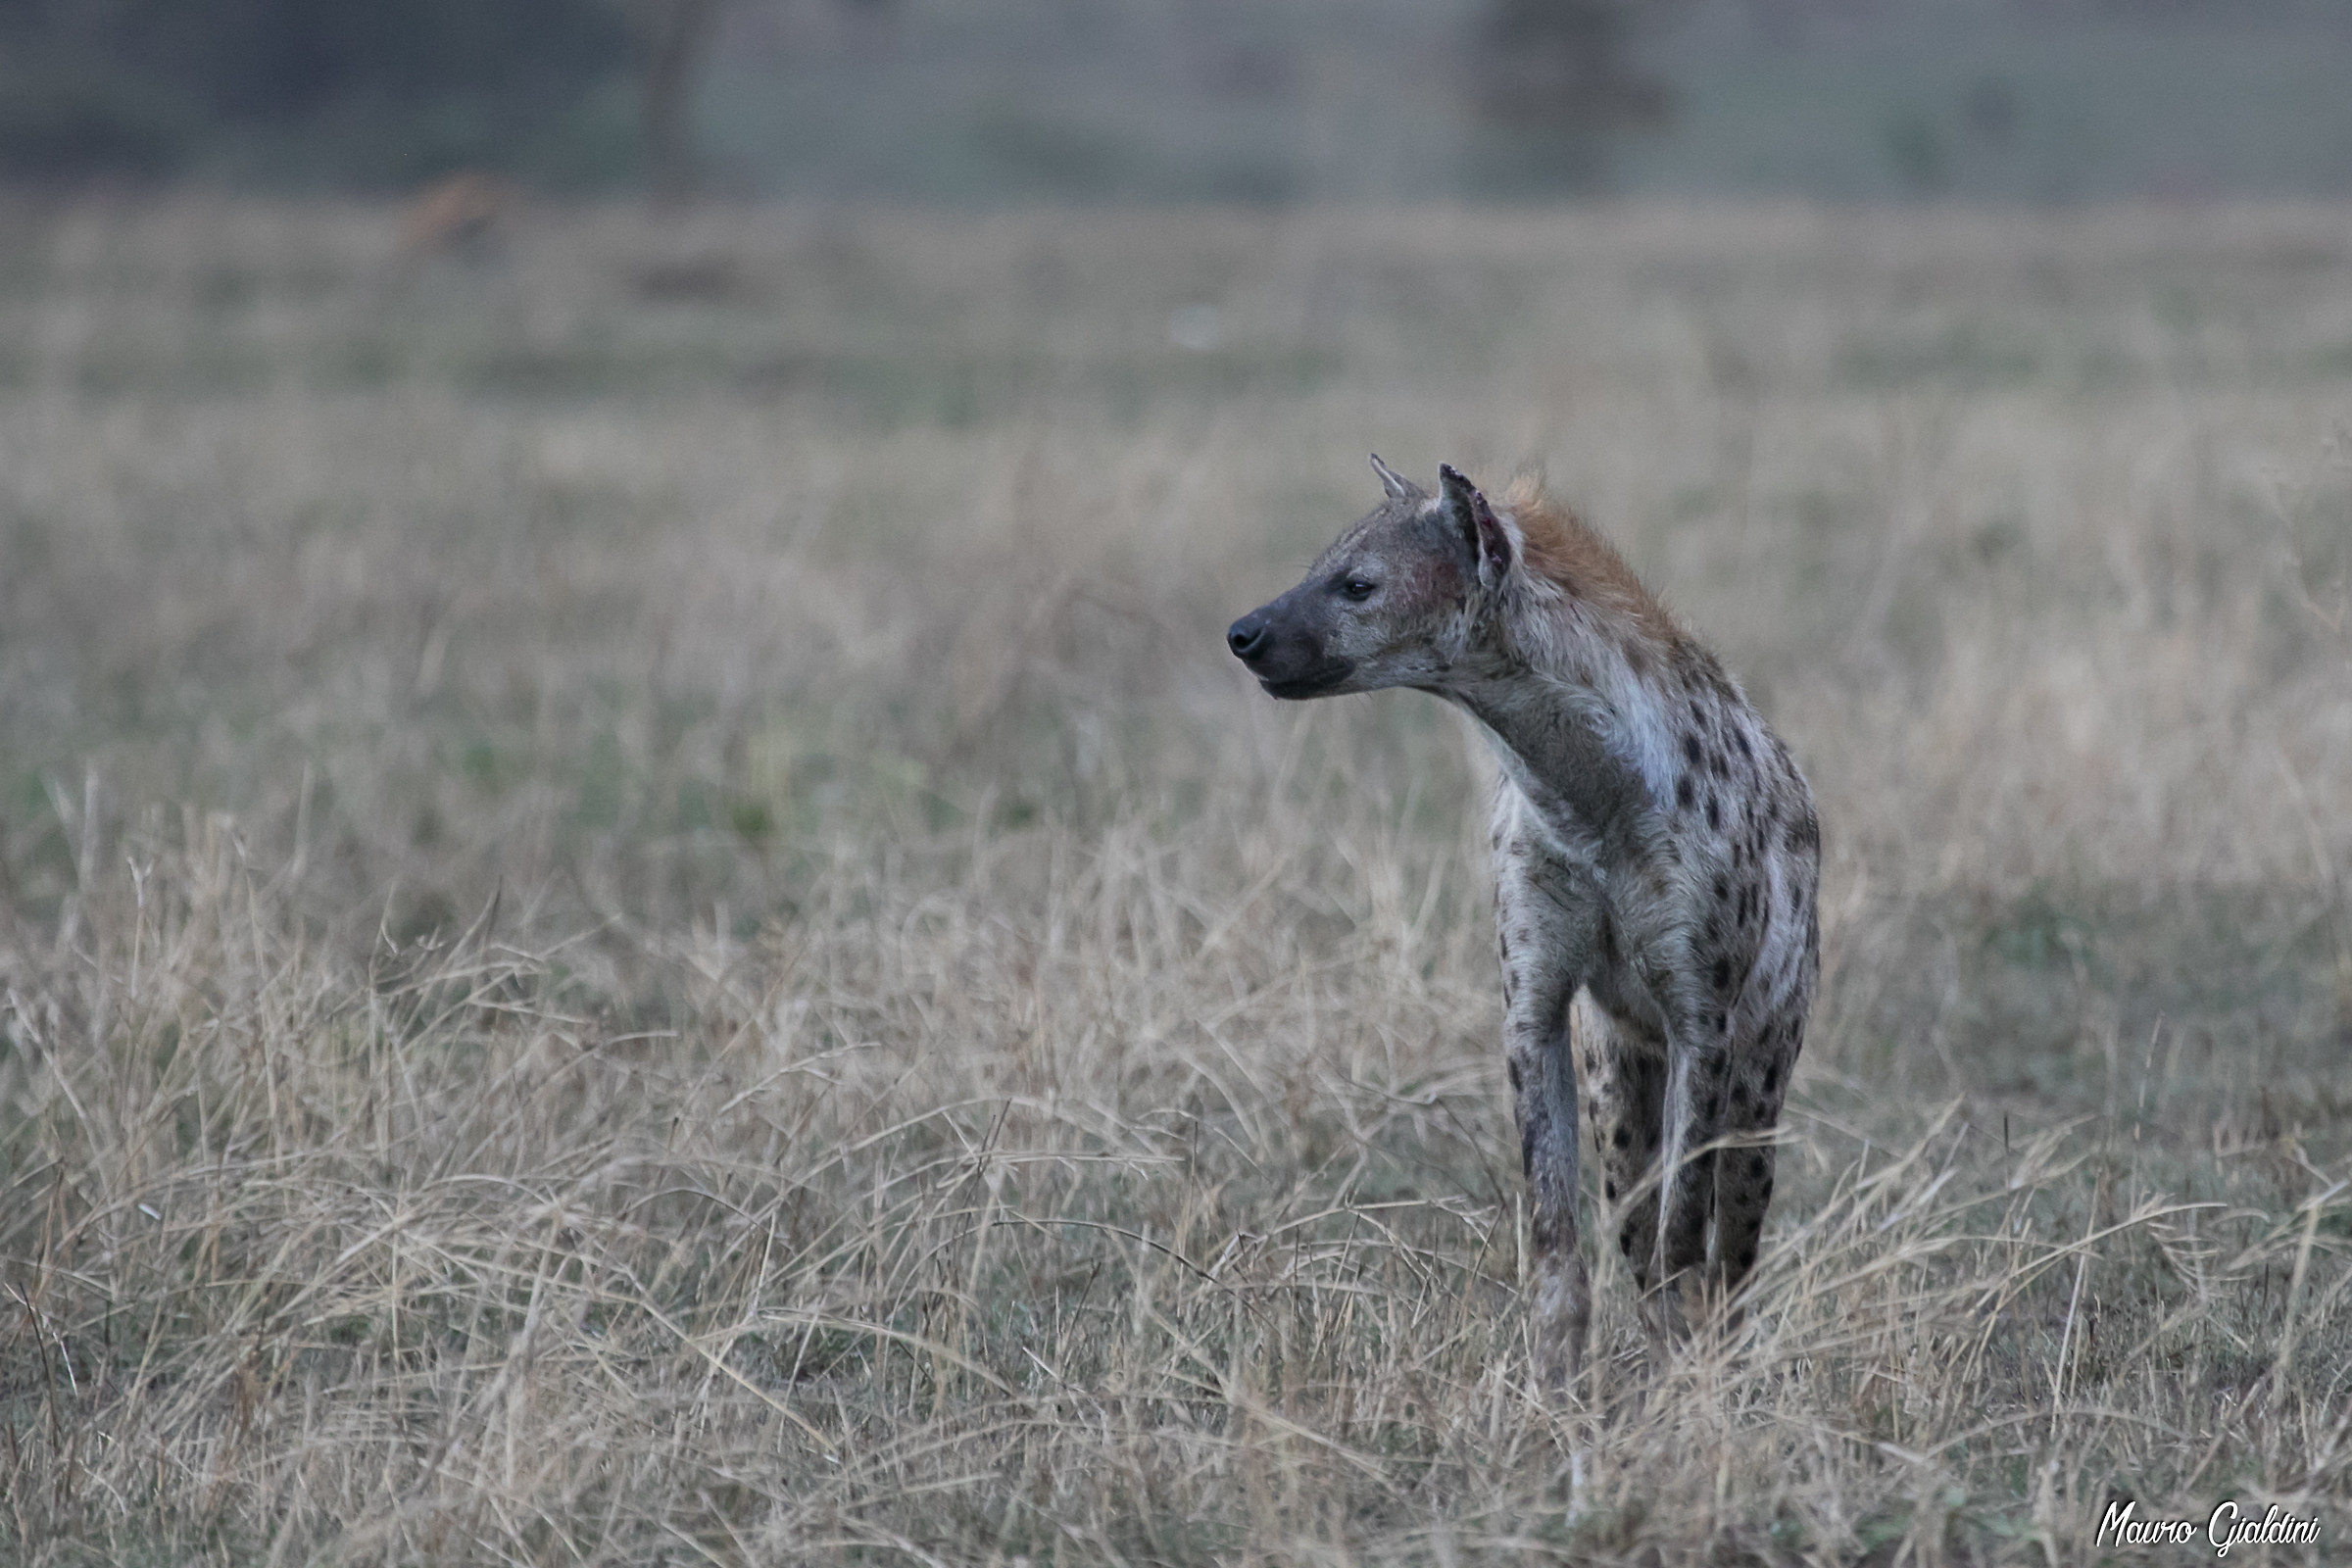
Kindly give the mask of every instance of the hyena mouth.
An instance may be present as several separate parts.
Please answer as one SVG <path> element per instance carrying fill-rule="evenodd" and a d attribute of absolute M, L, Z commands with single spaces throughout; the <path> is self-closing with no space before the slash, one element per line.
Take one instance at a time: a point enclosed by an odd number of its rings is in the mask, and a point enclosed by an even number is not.
<path fill-rule="evenodd" d="M 1306 700 L 1328 693 L 1345 681 L 1354 668 L 1353 661 L 1332 660 L 1318 664 L 1304 674 L 1286 678 L 1260 677 L 1261 689 L 1273 697 L 1288 700 Z"/>

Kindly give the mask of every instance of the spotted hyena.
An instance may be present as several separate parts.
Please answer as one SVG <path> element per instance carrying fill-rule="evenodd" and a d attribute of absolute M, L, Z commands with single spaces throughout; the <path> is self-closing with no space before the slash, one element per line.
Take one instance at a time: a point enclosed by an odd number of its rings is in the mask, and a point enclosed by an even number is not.
<path fill-rule="evenodd" d="M 1328 548 L 1298 586 L 1233 624 L 1228 645 L 1273 696 L 1295 700 L 1405 686 L 1446 698 L 1471 714 L 1499 762 L 1492 828 L 1508 1063 L 1533 1210 L 1535 1338 L 1543 1380 L 1554 1388 L 1577 1376 L 1590 1320 L 1589 1275 L 1578 1251 L 1576 1114 L 1582 1088 L 1611 1214 L 1655 1334 L 1683 1332 L 1701 1293 L 1725 1298 L 1751 1269 L 1774 1178 L 1773 1131 L 1801 1040 L 1818 971 L 1818 823 L 1808 789 L 1790 755 L 1711 654 L 1675 624 L 1604 539 L 1531 483 L 1494 504 L 1450 466 L 1433 497 L 1373 460 L 1386 500 Z"/>

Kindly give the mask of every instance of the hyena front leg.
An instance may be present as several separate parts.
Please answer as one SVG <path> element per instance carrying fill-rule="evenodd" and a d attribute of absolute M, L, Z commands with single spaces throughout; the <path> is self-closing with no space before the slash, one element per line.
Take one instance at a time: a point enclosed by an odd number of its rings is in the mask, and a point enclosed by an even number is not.
<path fill-rule="evenodd" d="M 1577 970 L 1591 934 L 1578 914 L 1572 887 L 1529 853 L 1511 854 L 1507 842 L 1497 850 L 1497 925 L 1505 994 L 1507 1062 L 1531 1200 L 1535 1289 L 1531 1315 L 1539 1379 L 1548 1393 L 1571 1387 L 1581 1371 L 1590 1319 L 1590 1278 L 1580 1253 L 1578 1227 L 1577 1090 L 1568 1040 L 1567 1009 L 1582 978 Z"/>

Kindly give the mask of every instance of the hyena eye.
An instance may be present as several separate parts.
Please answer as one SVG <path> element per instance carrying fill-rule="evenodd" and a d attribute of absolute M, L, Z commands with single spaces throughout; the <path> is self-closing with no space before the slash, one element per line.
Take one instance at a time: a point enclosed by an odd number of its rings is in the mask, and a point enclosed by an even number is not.
<path fill-rule="evenodd" d="M 1343 592 L 1351 600 L 1359 602 L 1369 598 L 1376 590 L 1377 585 L 1368 579 L 1358 576 L 1351 576 L 1343 582 Z"/>

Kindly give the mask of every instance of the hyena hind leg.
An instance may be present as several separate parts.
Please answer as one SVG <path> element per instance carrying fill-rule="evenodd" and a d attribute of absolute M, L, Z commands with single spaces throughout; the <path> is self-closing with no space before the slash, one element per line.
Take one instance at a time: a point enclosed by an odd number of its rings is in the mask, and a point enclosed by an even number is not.
<path fill-rule="evenodd" d="M 1802 1030 L 1801 1019 L 1785 1019 L 1766 1025 L 1738 1056 L 1724 1132 L 1731 1141 L 1750 1147 L 1727 1147 L 1718 1152 L 1715 1173 L 1715 1228 L 1709 1271 L 1717 1298 L 1728 1302 L 1755 1265 L 1763 1223 L 1773 1195 L 1777 1150 L 1771 1145 Z"/>
<path fill-rule="evenodd" d="M 1610 1018 L 1588 995 L 1580 994 L 1571 1008 L 1571 1030 L 1583 1078 L 1591 1131 L 1603 1170 L 1604 1229 L 1627 1263 L 1638 1293 L 1646 1298 L 1655 1285 L 1658 1158 L 1662 1143 L 1666 1065 L 1663 1040 L 1642 1031 L 1634 1022 Z"/>

